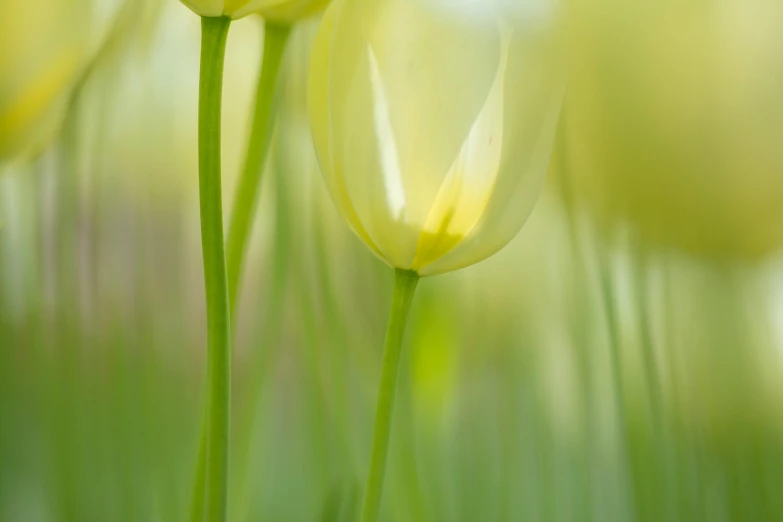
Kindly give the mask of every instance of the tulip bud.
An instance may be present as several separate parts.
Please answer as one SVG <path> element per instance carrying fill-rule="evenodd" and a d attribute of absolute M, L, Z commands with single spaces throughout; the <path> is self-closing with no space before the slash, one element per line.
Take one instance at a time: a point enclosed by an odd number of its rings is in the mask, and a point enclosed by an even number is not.
<path fill-rule="evenodd" d="M 573 2 L 571 41 L 573 63 L 568 107 L 569 153 L 575 194 L 607 226 L 628 222 L 651 244 L 679 249 L 703 258 L 756 260 L 783 247 L 783 95 L 783 3 L 777 0 L 747 0 L 740 2 L 662 0 L 654 4 L 601 0 L 597 2 Z"/>
<path fill-rule="evenodd" d="M 546 0 L 508 3 L 500 0 L 338 0 L 328 8 L 316 39 L 310 67 L 309 104 L 313 137 L 326 184 L 339 210 L 367 246 L 390 266 L 432 275 L 465 267 L 485 259 L 506 245 L 521 227 L 535 204 L 546 171 L 561 101 L 561 83 L 556 60 L 552 5 Z"/>
<path fill-rule="evenodd" d="M 251 14 L 257 13 L 270 20 L 283 23 L 292 23 L 313 14 L 325 6 L 329 0 L 182 0 L 182 2 L 197 14 L 204 17 L 218 17 L 225 16 L 235 20 Z"/>

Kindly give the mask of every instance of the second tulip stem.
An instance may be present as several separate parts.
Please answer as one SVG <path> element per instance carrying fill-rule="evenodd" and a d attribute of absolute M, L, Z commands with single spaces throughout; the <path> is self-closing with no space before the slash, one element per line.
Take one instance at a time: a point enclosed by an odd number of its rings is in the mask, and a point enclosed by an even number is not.
<path fill-rule="evenodd" d="M 223 231 L 221 172 L 221 125 L 223 73 L 225 52 L 230 19 L 224 17 L 210 18 L 205 16 L 202 20 L 202 39 L 199 102 L 199 184 L 202 248 L 206 298 L 207 324 L 208 393 L 206 412 L 206 467 L 196 472 L 204 472 L 205 488 L 195 495 L 204 495 L 203 501 L 193 501 L 197 509 L 203 507 L 206 522 L 225 522 L 227 517 L 230 419 L 231 349 L 230 318 Z"/>
<path fill-rule="evenodd" d="M 363 501 L 361 515 L 361 522 L 376 522 L 379 515 L 386 468 L 392 420 L 397 388 L 397 380 L 404 333 L 410 308 L 419 277 L 415 271 L 396 269 L 392 304 L 386 336 L 383 359 L 381 381 L 377 401 L 371 460 Z"/>
<path fill-rule="evenodd" d="M 255 106 L 247 151 L 230 220 L 226 248 L 226 267 L 230 316 L 232 320 L 236 315 L 236 303 L 248 238 L 259 196 L 259 186 L 269 150 L 275 119 L 275 95 L 281 63 L 291 30 L 290 26 L 265 22 L 262 63 L 256 91 Z M 205 417 L 199 444 L 199 450 L 193 488 L 193 499 L 190 522 L 203 522 L 204 512 L 204 495 L 207 477 L 207 461 L 209 452 L 208 417 Z M 220 77 L 222 79 L 222 64 Z"/>
<path fill-rule="evenodd" d="M 283 56 L 291 30 L 290 26 L 266 22 L 264 30 L 264 43 L 261 70 L 257 86 L 253 119 L 245 161 L 238 185 L 230 221 L 227 242 L 227 261 L 229 284 L 229 291 L 232 313 L 236 315 L 235 310 L 242 268 L 249 236 L 259 197 L 259 189 L 263 171 L 267 159 L 276 116 L 275 101 L 279 73 Z"/>

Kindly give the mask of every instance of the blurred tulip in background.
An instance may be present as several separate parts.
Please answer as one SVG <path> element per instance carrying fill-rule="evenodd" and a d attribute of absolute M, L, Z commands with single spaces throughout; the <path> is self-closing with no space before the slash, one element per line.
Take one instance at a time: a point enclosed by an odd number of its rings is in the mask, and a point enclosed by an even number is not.
<path fill-rule="evenodd" d="M 604 0 L 597 2 L 572 2 L 569 39 L 573 72 L 567 122 L 574 195 L 598 213 L 602 222 L 629 222 L 651 243 L 680 249 L 697 256 L 728 259 L 756 259 L 783 249 L 783 148 L 779 147 L 783 128 L 783 62 L 782 45 L 783 4 L 774 0 L 749 0 L 744 2 L 666 1 L 652 5 Z"/>
<path fill-rule="evenodd" d="M 3 7 L 3 25 L 0 38 L 0 68 L 2 72 L 0 84 L 0 158 L 7 160 L 21 154 L 34 152 L 48 143 L 61 123 L 69 101 L 69 92 L 89 59 L 97 32 L 91 23 L 94 2 L 87 0 L 74 0 L 70 2 L 55 0 L 34 3 L 5 0 Z"/>

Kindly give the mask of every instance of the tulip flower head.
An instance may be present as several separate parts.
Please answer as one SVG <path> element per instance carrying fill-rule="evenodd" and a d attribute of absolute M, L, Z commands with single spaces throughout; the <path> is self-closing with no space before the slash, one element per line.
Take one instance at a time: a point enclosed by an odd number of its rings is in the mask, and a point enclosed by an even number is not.
<path fill-rule="evenodd" d="M 502 0 L 337 0 L 326 12 L 313 50 L 309 83 L 309 105 L 314 143 L 329 191 L 342 214 L 367 246 L 392 267 L 414 270 L 421 275 L 432 275 L 465 267 L 487 258 L 508 243 L 522 226 L 537 199 L 549 158 L 561 101 L 561 83 L 555 59 L 551 5 L 545 0 L 510 2 Z"/>
<path fill-rule="evenodd" d="M 292 23 L 313 14 L 325 6 L 328 0 L 182 0 L 182 2 L 197 14 L 206 17 L 219 17 L 224 16 L 233 19 L 238 19 L 256 13 L 260 14 L 266 19 L 272 20 L 277 22 Z"/>

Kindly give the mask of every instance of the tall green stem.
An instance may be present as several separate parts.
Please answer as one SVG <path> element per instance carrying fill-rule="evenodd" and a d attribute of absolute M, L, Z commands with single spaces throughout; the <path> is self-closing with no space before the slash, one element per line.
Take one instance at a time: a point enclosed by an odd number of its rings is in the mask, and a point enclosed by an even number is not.
<path fill-rule="evenodd" d="M 254 111 L 246 155 L 230 220 L 226 249 L 226 262 L 231 319 L 235 317 L 239 284 L 250 228 L 256 209 L 262 172 L 268 155 L 275 118 L 275 96 L 277 81 L 284 51 L 290 34 L 290 26 L 274 24 L 267 22 L 264 29 L 263 52 L 262 61 L 257 85 Z M 208 449 L 208 426 L 205 418 L 200 441 L 193 487 L 193 499 L 190 522 L 203 522 L 203 496 L 205 489 Z M 279 295 L 274 290 L 271 295 Z"/>
<path fill-rule="evenodd" d="M 207 310 L 208 394 L 206 414 L 206 465 L 203 470 L 196 470 L 204 473 L 205 486 L 201 492 L 205 497 L 203 503 L 194 502 L 194 506 L 203 506 L 206 522 L 225 522 L 227 515 L 229 453 L 231 352 L 230 318 L 223 231 L 221 176 L 221 117 L 224 58 L 230 19 L 224 17 L 214 18 L 203 17 L 202 22 L 202 39 L 199 108 L 199 182 L 202 246 Z"/>
<path fill-rule="evenodd" d="M 275 96 L 281 62 L 291 30 L 290 26 L 266 22 L 264 33 L 263 61 L 257 87 L 254 113 L 246 158 L 238 185 L 230 221 L 227 244 L 227 262 L 231 311 L 235 310 L 240 280 L 248 239 L 259 198 L 259 188 L 265 163 L 267 159 L 275 121 Z"/>
<path fill-rule="evenodd" d="M 387 331 L 384 352 L 381 380 L 377 402 L 371 461 L 362 507 L 361 522 L 377 522 L 379 513 L 386 467 L 392 419 L 396 394 L 397 380 L 403 337 L 408 315 L 419 277 L 415 271 L 396 269 L 393 299 Z"/>

